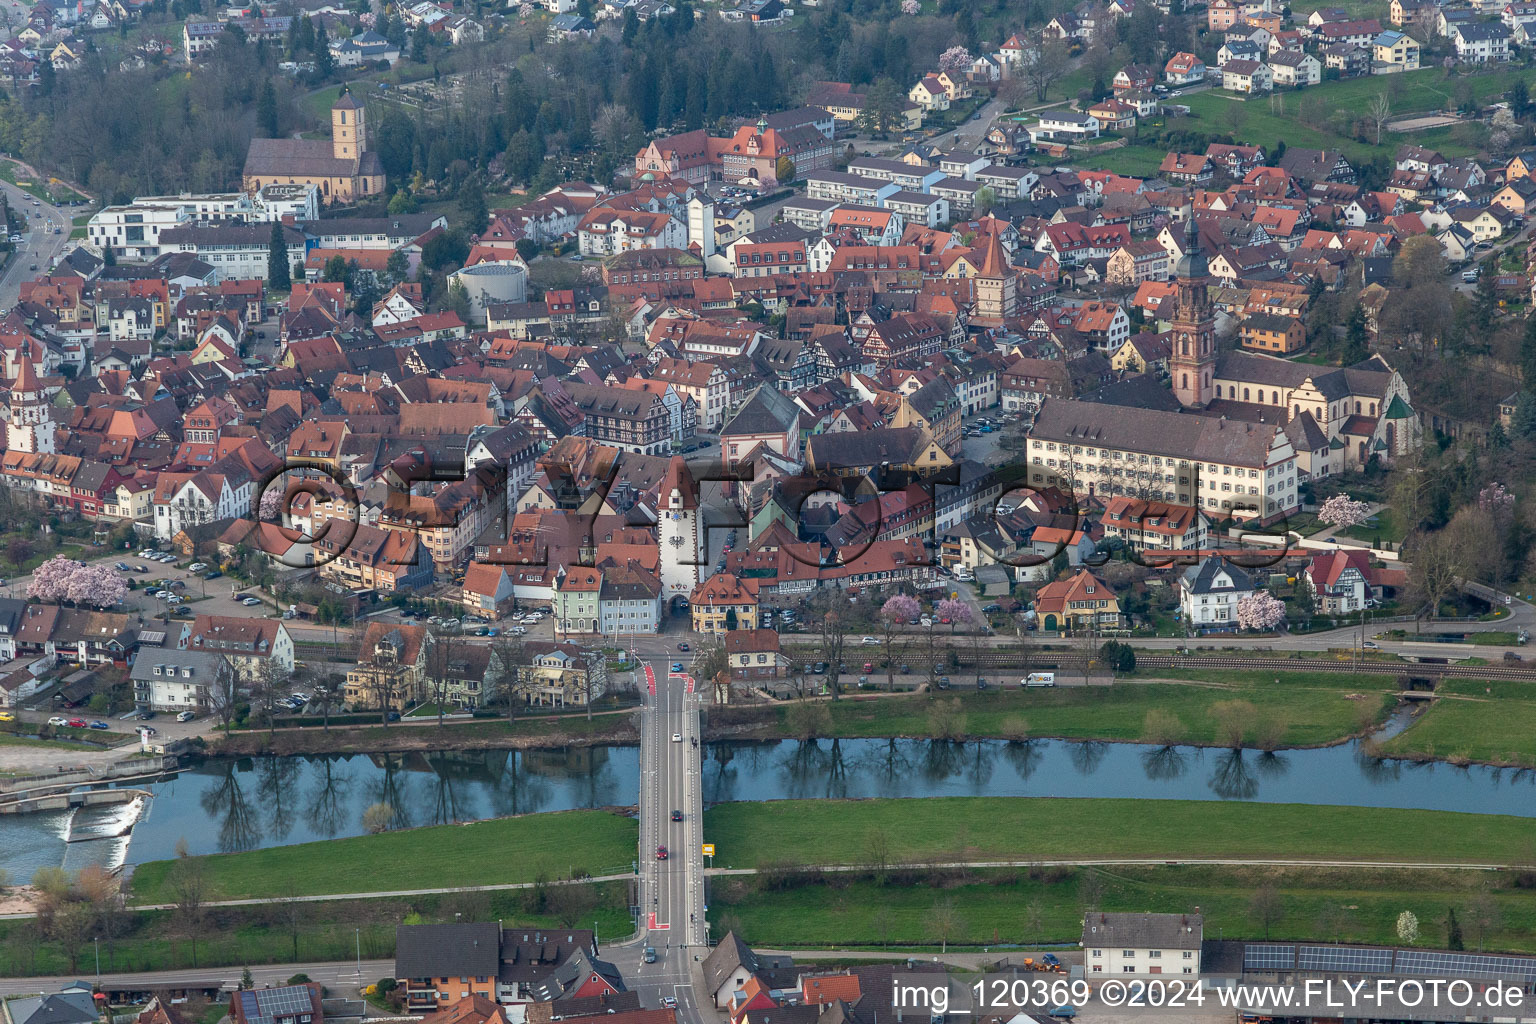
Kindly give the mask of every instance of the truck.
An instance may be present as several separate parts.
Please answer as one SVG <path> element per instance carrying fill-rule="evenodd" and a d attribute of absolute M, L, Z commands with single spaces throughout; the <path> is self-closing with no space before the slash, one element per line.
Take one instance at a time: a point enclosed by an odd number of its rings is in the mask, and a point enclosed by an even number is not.
<path fill-rule="evenodd" d="M 1052 687 L 1056 686 L 1054 672 L 1038 672 L 1027 675 L 1021 682 L 1021 686 L 1026 688 L 1041 687 Z"/>

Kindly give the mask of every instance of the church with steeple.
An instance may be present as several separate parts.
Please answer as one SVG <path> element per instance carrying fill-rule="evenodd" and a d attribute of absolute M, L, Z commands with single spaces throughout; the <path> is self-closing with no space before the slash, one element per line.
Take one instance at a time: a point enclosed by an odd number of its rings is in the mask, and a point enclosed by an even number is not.
<path fill-rule="evenodd" d="M 252 139 L 243 171 L 243 189 L 254 192 L 270 184 L 312 184 L 319 187 L 323 203 L 348 203 L 384 193 L 386 183 L 382 165 L 376 152 L 369 149 L 367 113 L 363 104 L 344 86 L 331 108 L 332 136 L 329 141 L 291 138 Z"/>
<path fill-rule="evenodd" d="M 1174 394 L 1185 408 L 1205 408 L 1214 396 L 1214 378 L 1217 359 L 1215 329 L 1215 312 L 1209 296 L 1209 276 L 1206 258 L 1200 248 L 1198 232 L 1193 209 L 1191 205 L 1187 210 L 1185 251 L 1176 268 L 1176 311 L 1171 322 L 1172 353 L 1169 362 Z"/>

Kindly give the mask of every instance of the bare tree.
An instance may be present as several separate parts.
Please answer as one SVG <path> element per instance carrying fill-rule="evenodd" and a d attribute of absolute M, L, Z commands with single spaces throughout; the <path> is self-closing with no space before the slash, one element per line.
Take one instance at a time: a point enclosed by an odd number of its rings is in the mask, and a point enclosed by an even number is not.
<path fill-rule="evenodd" d="M 233 675 L 228 679 L 222 682 L 216 678 L 208 690 L 207 701 L 210 711 L 224 731 L 227 737 L 230 731 L 239 706 L 239 697 L 238 680 Z"/>
<path fill-rule="evenodd" d="M 1216 725 L 1216 738 L 1226 746 L 1236 749 L 1243 747 L 1244 739 L 1254 726 L 1256 718 L 1256 710 L 1250 702 L 1241 700 L 1223 700 L 1212 704 L 1208 712 Z"/>
<path fill-rule="evenodd" d="M 1502 917 L 1499 905 L 1488 892 L 1480 892 L 1473 896 L 1468 902 L 1461 915 L 1466 927 L 1477 940 L 1479 953 L 1483 950 L 1485 938 L 1502 924 Z"/>
<path fill-rule="evenodd" d="M 1269 939 L 1271 927 L 1279 922 L 1284 916 L 1285 911 L 1284 902 L 1273 884 L 1266 882 L 1255 891 L 1250 900 L 1249 913 L 1254 922 L 1262 928 L 1265 940 Z"/>
<path fill-rule="evenodd" d="M 1064 40 L 1042 36 L 1034 49 L 1026 54 L 1023 64 L 1023 77 L 1034 87 L 1036 102 L 1045 103 L 1051 86 L 1067 74 L 1071 66 L 1070 54 Z"/>
<path fill-rule="evenodd" d="M 1449 527 L 1430 533 L 1421 534 L 1413 541 L 1409 558 L 1409 581 L 1412 592 L 1419 598 L 1431 618 L 1438 613 L 1440 605 L 1455 589 L 1466 564 L 1467 538 L 1460 529 L 1454 530 Z"/>
<path fill-rule="evenodd" d="M 190 941 L 193 967 L 197 966 L 197 944 L 207 927 L 209 890 L 203 859 L 189 855 L 184 839 L 177 844 L 177 856 L 168 875 L 173 897 L 173 917 L 182 936 Z"/>
<path fill-rule="evenodd" d="M 888 832 L 878 827 L 869 834 L 866 844 L 866 851 L 873 880 L 876 885 L 884 885 L 887 880 L 891 856 L 891 840 Z"/>
<path fill-rule="evenodd" d="M 963 920 L 957 911 L 953 899 L 945 899 L 934 904 L 929 914 L 929 926 L 941 941 L 941 953 L 947 953 L 947 944 L 963 927 Z"/>
<path fill-rule="evenodd" d="M 843 631 L 847 626 L 847 601 L 840 590 L 830 588 L 817 592 L 809 604 L 817 620 L 822 651 L 828 662 L 828 682 L 831 694 L 834 700 L 840 697 L 839 683 L 842 670 L 846 638 Z"/>
<path fill-rule="evenodd" d="M 1375 125 L 1376 145 L 1380 145 L 1384 127 L 1391 115 L 1391 103 L 1387 92 L 1383 91 L 1372 98 L 1366 109 L 1370 120 Z"/>
<path fill-rule="evenodd" d="M 497 697 L 506 702 L 506 715 L 509 725 L 516 720 L 519 695 L 518 691 L 522 669 L 528 665 L 526 646 L 520 637 L 504 635 L 497 638 L 493 646 L 493 653 L 495 680 L 494 684 Z"/>
<path fill-rule="evenodd" d="M 434 629 L 429 631 L 426 665 L 428 682 L 437 710 L 437 726 L 440 730 L 444 724 L 445 708 L 450 687 L 455 677 L 453 667 L 455 660 L 460 654 L 461 638 L 453 633 Z"/>

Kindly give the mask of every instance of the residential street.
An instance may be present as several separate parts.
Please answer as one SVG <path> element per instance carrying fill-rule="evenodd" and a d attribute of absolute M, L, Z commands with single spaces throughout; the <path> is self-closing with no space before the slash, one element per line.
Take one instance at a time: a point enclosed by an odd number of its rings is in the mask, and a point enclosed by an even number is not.
<path fill-rule="evenodd" d="M 47 272 L 66 246 L 72 225 L 70 208 L 44 204 L 16 186 L 0 180 L 0 187 L 13 209 L 26 213 L 28 226 L 13 258 L 0 276 L 0 309 L 9 309 L 16 304 L 22 282 L 30 280 Z M 53 228 L 60 228 L 59 234 L 53 233 Z"/>

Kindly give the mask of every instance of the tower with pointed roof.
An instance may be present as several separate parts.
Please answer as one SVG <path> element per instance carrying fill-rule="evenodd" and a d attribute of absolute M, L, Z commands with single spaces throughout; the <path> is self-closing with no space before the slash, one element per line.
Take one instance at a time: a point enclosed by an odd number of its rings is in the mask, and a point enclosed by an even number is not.
<path fill-rule="evenodd" d="M 975 277 L 975 305 L 971 322 L 979 326 L 998 326 L 1017 315 L 1016 277 L 1008 262 L 1006 253 L 996 232 L 986 232 L 985 241 L 979 246 L 980 256 Z"/>
<path fill-rule="evenodd" d="M 1215 315 L 1209 298 L 1207 261 L 1199 246 L 1198 230 L 1192 204 L 1187 210 L 1185 251 L 1177 265 L 1177 308 L 1171 323 L 1172 352 L 1170 366 L 1174 394 L 1185 407 L 1205 407 L 1213 398 L 1213 382 L 1216 360 Z"/>
<path fill-rule="evenodd" d="M 12 383 L 7 402 L 6 444 L 7 450 L 47 454 L 55 452 L 55 425 L 46 390 L 39 380 L 31 353 L 31 343 L 29 339 L 23 345 L 17 376 Z"/>
<path fill-rule="evenodd" d="M 657 503 L 658 531 L 660 546 L 660 573 L 663 586 L 663 599 L 670 604 L 680 598 L 686 601 L 701 580 L 701 568 L 706 556 L 697 487 L 686 462 L 681 456 L 673 456 L 659 486 Z"/>

